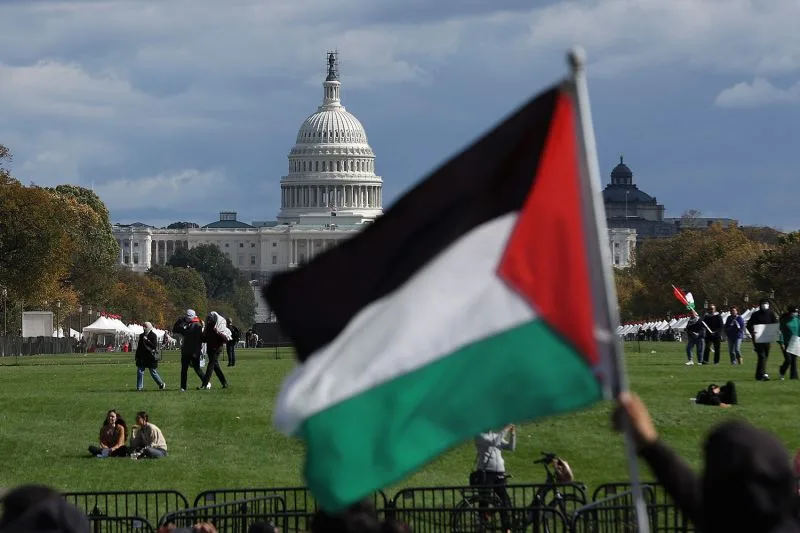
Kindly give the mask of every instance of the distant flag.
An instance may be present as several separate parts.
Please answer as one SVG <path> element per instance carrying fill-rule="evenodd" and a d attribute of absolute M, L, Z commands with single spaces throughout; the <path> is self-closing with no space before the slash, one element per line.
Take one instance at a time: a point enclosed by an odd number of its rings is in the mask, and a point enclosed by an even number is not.
<path fill-rule="evenodd" d="M 673 294 L 688 310 L 693 311 L 695 310 L 695 304 L 694 299 L 691 292 L 684 292 L 682 289 L 678 288 L 674 285 L 672 285 L 673 289 Z"/>
<path fill-rule="evenodd" d="M 572 77 L 538 95 L 480 139 L 427 177 L 355 237 L 321 254 L 303 267 L 274 276 L 263 292 L 283 331 L 292 339 L 301 365 L 286 379 L 275 408 L 275 424 L 285 433 L 301 437 L 306 443 L 305 479 L 321 506 L 333 512 L 397 482 L 452 447 L 483 431 L 515 421 L 531 420 L 588 407 L 618 387 L 617 306 L 611 280 L 603 206 L 600 199 L 595 157 L 588 108 L 579 106 L 586 89 Z"/>

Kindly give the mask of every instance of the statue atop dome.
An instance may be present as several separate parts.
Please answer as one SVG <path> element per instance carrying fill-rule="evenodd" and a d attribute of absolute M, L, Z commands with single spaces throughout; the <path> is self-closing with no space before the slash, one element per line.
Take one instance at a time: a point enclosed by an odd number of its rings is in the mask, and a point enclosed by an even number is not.
<path fill-rule="evenodd" d="M 326 81 L 338 81 L 338 67 L 337 69 L 338 61 L 338 54 L 335 50 L 327 53 L 328 71 Z"/>

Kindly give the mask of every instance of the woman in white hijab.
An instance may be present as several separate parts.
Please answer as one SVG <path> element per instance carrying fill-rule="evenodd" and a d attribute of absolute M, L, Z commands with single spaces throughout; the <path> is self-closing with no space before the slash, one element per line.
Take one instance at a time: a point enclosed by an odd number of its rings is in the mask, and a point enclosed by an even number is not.
<path fill-rule="evenodd" d="M 203 338 L 206 343 L 208 362 L 200 389 L 210 389 L 211 372 L 215 373 L 223 388 L 227 388 L 228 384 L 219 364 L 219 358 L 223 348 L 232 337 L 231 333 L 224 318 L 216 312 L 212 311 L 207 317 L 203 334 Z"/>
<path fill-rule="evenodd" d="M 150 322 L 145 322 L 144 327 L 144 331 L 140 334 L 135 355 L 135 361 L 137 368 L 137 391 L 143 390 L 144 371 L 148 368 L 151 376 L 161 390 L 165 389 L 166 385 L 157 370 L 158 364 L 158 338 L 153 326 Z"/>

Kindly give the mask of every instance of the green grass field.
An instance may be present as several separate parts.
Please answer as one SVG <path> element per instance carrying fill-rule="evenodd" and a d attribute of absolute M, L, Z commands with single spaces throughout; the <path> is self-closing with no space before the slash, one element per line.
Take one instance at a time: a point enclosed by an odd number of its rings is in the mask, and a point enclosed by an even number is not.
<path fill-rule="evenodd" d="M 189 392 L 179 392 L 179 354 L 168 351 L 159 369 L 167 384 L 167 390 L 159 391 L 147 373 L 144 392 L 135 392 L 136 371 L 131 354 L 98 354 L 0 359 L 0 488 L 31 482 L 46 483 L 64 491 L 176 489 L 191 499 L 201 490 L 216 488 L 301 486 L 303 445 L 278 433 L 271 425 L 273 402 L 281 381 L 293 364 L 287 351 L 276 361 L 274 350 L 238 350 L 237 367 L 223 368 L 232 386 L 223 391 L 214 380 L 211 391 L 194 390 L 200 383 L 190 371 Z M 777 381 L 781 355 L 776 346 L 767 369 L 774 381 L 764 383 L 753 380 L 755 358 L 749 346 L 744 350 L 745 366 L 731 367 L 725 353 L 719 366 L 686 367 L 681 343 L 641 343 L 641 354 L 636 343 L 626 345 L 626 363 L 632 388 L 645 399 L 664 438 L 695 466 L 700 465 L 700 446 L 706 430 L 726 417 L 740 416 L 777 433 L 792 453 L 800 445 L 796 423 L 800 402 L 800 381 Z M 628 479 L 622 438 L 610 430 L 608 403 L 589 410 L 520 426 L 517 452 L 505 454 L 508 471 L 514 475 L 514 482 L 542 482 L 542 468 L 532 463 L 541 450 L 554 451 L 569 460 L 577 479 L 592 487 L 602 482 Z M 117 408 L 131 425 L 136 411 L 146 409 L 167 438 L 170 455 L 164 460 L 90 459 L 86 446 L 95 442 L 107 408 Z M 473 445 L 469 441 L 430 464 L 401 484 L 405 486 L 464 484 L 474 461 Z M 695 405 L 688 400 L 709 383 L 730 380 L 736 381 L 741 405 L 729 410 Z"/>

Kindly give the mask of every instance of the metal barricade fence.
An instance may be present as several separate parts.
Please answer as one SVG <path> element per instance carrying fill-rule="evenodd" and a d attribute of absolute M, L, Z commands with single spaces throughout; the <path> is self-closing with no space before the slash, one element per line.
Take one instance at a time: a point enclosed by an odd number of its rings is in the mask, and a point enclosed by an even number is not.
<path fill-rule="evenodd" d="M 537 509 L 548 508 L 557 510 L 566 520 L 579 508 L 587 503 L 584 485 L 576 483 L 563 484 L 522 484 L 504 485 L 512 505 L 506 507 L 491 487 L 452 486 L 438 487 L 417 487 L 402 489 L 392 498 L 390 511 L 386 513 L 387 517 L 409 523 L 415 532 L 454 531 L 471 531 L 490 515 L 492 519 L 499 519 L 503 512 L 509 512 L 522 528 L 543 524 L 547 517 L 537 513 Z"/>
<path fill-rule="evenodd" d="M 218 504 L 183 509 L 164 515 L 158 522 L 159 527 L 169 524 L 179 528 L 190 528 L 197 523 L 206 522 L 214 525 L 218 533 L 247 533 L 251 525 L 260 522 L 270 523 L 278 527 L 283 531 L 295 531 L 295 522 L 291 521 L 283 499 L 277 495 L 268 495 L 254 498 L 236 500 Z"/>
<path fill-rule="evenodd" d="M 89 518 L 91 533 L 155 533 L 155 529 L 149 521 L 143 518 L 137 517 L 118 517 L 96 516 Z"/>
<path fill-rule="evenodd" d="M 198 494 L 194 502 L 194 507 L 224 503 L 239 500 L 256 498 L 264 496 L 279 496 L 285 504 L 285 513 L 289 521 L 287 528 L 305 531 L 308 521 L 318 509 L 317 503 L 307 487 L 280 487 L 278 488 L 253 488 L 219 489 L 206 490 Z M 373 494 L 372 500 L 377 510 L 381 512 L 390 506 L 390 501 L 383 491 L 378 491 Z"/>
<path fill-rule="evenodd" d="M 651 532 L 656 533 L 686 533 L 695 531 L 694 526 L 670 498 L 663 486 L 659 482 L 643 481 L 642 486 L 651 526 Z M 595 502 L 609 498 L 621 493 L 627 493 L 627 502 L 633 506 L 632 485 L 628 482 L 616 482 L 614 483 L 605 483 L 598 486 L 593 493 L 592 500 Z"/>
<path fill-rule="evenodd" d="M 624 491 L 611 495 L 606 498 L 594 501 L 576 511 L 572 518 L 571 529 L 573 533 L 632 533 L 638 530 L 638 521 L 632 491 Z M 643 486 L 644 497 L 646 502 L 651 503 L 654 494 L 650 486 Z M 652 514 L 648 513 L 651 531 L 654 526 Z"/>
<path fill-rule="evenodd" d="M 97 518 L 123 518 L 140 517 L 148 521 L 152 524 L 157 523 L 159 518 L 163 515 L 181 509 L 189 508 L 188 501 L 184 495 L 174 490 L 153 490 L 151 491 L 119 491 L 97 492 L 72 492 L 62 493 L 62 497 L 82 510 L 90 519 Z"/>

